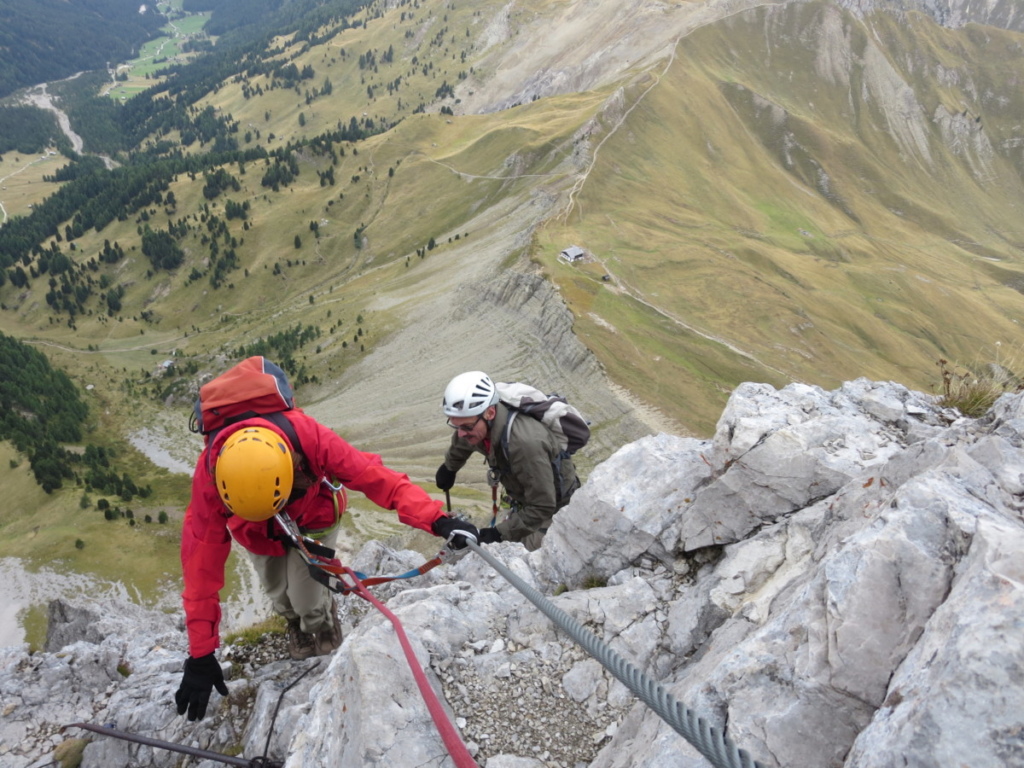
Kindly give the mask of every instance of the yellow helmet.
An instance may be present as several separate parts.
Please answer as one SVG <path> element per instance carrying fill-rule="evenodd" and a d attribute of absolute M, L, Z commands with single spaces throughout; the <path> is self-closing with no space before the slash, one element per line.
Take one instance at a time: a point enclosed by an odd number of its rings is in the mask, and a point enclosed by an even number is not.
<path fill-rule="evenodd" d="M 270 429 L 262 427 L 246 427 L 231 434 L 224 442 L 216 461 L 215 478 L 218 492 L 225 506 L 233 513 L 249 521 L 258 522 L 267 520 L 281 510 L 287 502 L 293 486 L 293 466 L 291 452 L 283 438 Z"/>

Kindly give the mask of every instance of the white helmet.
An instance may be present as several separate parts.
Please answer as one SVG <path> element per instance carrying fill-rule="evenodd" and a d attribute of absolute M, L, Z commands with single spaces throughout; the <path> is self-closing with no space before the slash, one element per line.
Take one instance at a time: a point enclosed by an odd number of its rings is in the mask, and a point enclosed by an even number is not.
<path fill-rule="evenodd" d="M 453 378 L 446 387 L 443 399 L 442 410 L 449 417 L 466 417 L 480 415 L 490 406 L 498 402 L 499 395 L 494 384 L 488 375 L 480 371 L 471 371 L 459 375 Z"/>

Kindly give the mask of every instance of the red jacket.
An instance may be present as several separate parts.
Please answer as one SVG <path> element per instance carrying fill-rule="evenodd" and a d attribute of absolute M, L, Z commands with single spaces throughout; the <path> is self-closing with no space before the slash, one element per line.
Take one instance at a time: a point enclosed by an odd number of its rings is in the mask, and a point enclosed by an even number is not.
<path fill-rule="evenodd" d="M 193 477 L 191 497 L 184 519 L 181 548 L 184 589 L 182 594 L 191 657 L 199 657 L 213 652 L 219 646 L 219 627 L 221 615 L 219 592 L 224 587 L 225 565 L 233 538 L 249 551 L 261 555 L 284 555 L 284 545 L 268 536 L 276 524 L 273 520 L 255 523 L 232 515 L 222 503 L 211 475 L 212 461 L 229 435 L 241 427 L 254 426 L 270 428 L 291 445 L 287 435 L 270 421 L 257 418 L 243 421 L 221 431 L 199 456 Z M 348 488 L 362 493 L 377 505 L 398 512 L 399 520 L 410 526 L 431 532 L 431 524 L 443 515 L 440 501 L 433 500 L 405 475 L 385 467 L 378 455 L 358 451 L 337 434 L 295 408 L 285 414 L 295 430 L 309 472 L 319 478 L 337 479 Z M 335 523 L 333 493 L 321 482 L 314 482 L 302 497 L 287 505 L 286 510 L 301 529 L 311 531 L 328 528 Z M 339 502 L 343 513 L 344 495 Z"/>

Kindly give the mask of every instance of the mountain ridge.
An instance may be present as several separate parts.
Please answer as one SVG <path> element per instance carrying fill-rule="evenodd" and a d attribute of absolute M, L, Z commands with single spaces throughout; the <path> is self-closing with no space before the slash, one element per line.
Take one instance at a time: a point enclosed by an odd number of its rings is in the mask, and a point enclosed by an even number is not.
<path fill-rule="evenodd" d="M 580 460 L 589 469 L 624 443 L 655 431 L 710 435 L 728 395 L 742 382 L 834 384 L 861 375 L 927 388 L 939 386 L 938 358 L 979 366 L 1014 348 L 1022 318 L 1022 176 L 1018 72 L 1020 33 L 971 24 L 955 29 L 903 7 L 858 4 L 862 17 L 833 2 L 448 3 L 374 4 L 354 16 L 247 51 L 245 67 L 195 97 L 203 78 L 177 79 L 176 70 L 157 75 L 147 98 L 188 103 L 181 124 L 155 122 L 143 146 L 115 154 L 125 182 L 178 151 L 199 170 L 172 173 L 97 232 L 68 215 L 21 266 L 26 283 L 0 285 L 0 323 L 18 337 L 64 344 L 53 356 L 89 393 L 93 432 L 126 438 L 166 419 L 165 444 L 192 447 L 186 412 L 198 382 L 222 370 L 247 346 L 297 326 L 315 328 L 317 339 L 292 352 L 308 381 L 298 387 L 304 408 L 428 486 L 446 438 L 436 403 L 446 381 L 461 370 L 483 368 L 499 379 L 522 379 L 567 394 L 594 423 L 594 444 Z M 143 249 L 154 241 L 175 242 L 182 266 L 163 270 Z M 150 467 L 161 504 L 183 505 L 178 481 Z M 49 504 L 44 520 L 76 508 L 86 489 L 78 486 Z M 467 473 L 469 510 L 483 513 L 483 472 Z M 571 243 L 584 247 L 592 260 L 569 267 L 556 258 Z M 576 60 L 558 59 L 558 40 L 570 40 Z M 114 115 L 154 118 L 139 103 Z M 212 146 L 232 160 L 203 167 Z M 621 34 L 615 56 L 599 52 Z M 385 515 L 371 530 L 394 531 Z"/>
<path fill-rule="evenodd" d="M 955 28 L 974 23 L 1020 31 L 1024 31 L 1024 16 L 1019 5 L 1011 0 L 990 0 L 984 3 L 976 3 L 971 0 L 838 0 L 839 4 L 861 14 L 887 10 L 908 11 L 920 11 L 930 16 L 940 25 Z"/>

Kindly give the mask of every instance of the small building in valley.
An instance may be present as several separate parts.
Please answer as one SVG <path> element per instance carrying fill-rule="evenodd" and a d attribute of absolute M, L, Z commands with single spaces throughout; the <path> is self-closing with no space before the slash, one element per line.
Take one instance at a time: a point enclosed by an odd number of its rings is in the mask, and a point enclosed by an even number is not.
<path fill-rule="evenodd" d="M 560 252 L 558 259 L 568 264 L 578 263 L 585 261 L 586 251 L 579 246 L 571 245 Z"/>

